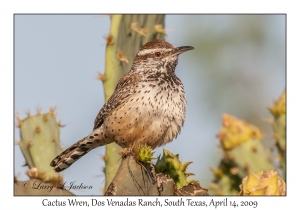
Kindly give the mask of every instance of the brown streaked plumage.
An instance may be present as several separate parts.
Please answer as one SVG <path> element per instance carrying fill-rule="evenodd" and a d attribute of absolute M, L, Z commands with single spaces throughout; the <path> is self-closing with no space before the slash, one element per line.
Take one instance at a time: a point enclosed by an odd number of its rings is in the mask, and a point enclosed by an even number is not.
<path fill-rule="evenodd" d="M 57 173 L 67 168 L 77 160 L 94 148 L 115 142 L 123 148 L 128 148 L 134 145 L 145 144 L 153 148 L 163 145 L 173 140 L 178 134 L 184 123 L 186 107 L 186 100 L 183 85 L 180 80 L 175 74 L 175 70 L 178 60 L 178 55 L 186 51 L 194 49 L 188 46 L 175 48 L 170 44 L 161 40 L 154 40 L 145 44 L 140 50 L 136 56 L 133 64 L 131 70 L 120 79 L 113 94 L 100 110 L 95 120 L 94 125 L 93 132 L 64 151 L 53 160 L 50 164 Z"/>

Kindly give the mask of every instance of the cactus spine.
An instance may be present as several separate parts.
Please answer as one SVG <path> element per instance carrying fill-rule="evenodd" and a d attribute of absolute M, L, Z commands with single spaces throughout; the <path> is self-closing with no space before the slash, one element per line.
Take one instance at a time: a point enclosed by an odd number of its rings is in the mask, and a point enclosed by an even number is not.
<path fill-rule="evenodd" d="M 62 152 L 62 149 L 60 145 L 60 127 L 62 127 L 61 123 L 56 121 L 56 114 L 54 108 L 50 108 L 48 113 L 41 114 L 39 108 L 35 116 L 31 116 L 29 112 L 27 114 L 27 118 L 21 119 L 19 115 L 17 115 L 18 126 L 20 130 L 21 141 L 18 143 L 26 161 L 26 165 L 30 168 L 25 174 L 31 179 L 25 182 L 18 181 L 15 176 L 14 185 L 14 195 L 65 195 L 69 196 L 74 194 L 69 191 L 62 189 L 63 185 L 63 177 L 56 173 L 49 164 L 53 158 Z M 36 190 L 37 183 L 39 183 L 45 188 Z M 24 188 L 24 183 L 28 184 Z"/>
<path fill-rule="evenodd" d="M 39 110 L 36 115 L 32 116 L 31 117 L 28 113 L 28 117 L 22 120 L 19 116 L 18 118 L 21 138 L 20 145 L 21 150 L 26 160 L 26 162 L 30 169 L 37 169 L 40 175 L 44 173 L 43 181 L 46 182 L 53 178 L 60 176 L 51 168 L 49 164 L 53 158 L 59 154 L 62 150 L 60 143 L 60 123 L 56 121 L 54 110 L 54 108 L 51 108 L 49 113 L 41 114 Z"/>

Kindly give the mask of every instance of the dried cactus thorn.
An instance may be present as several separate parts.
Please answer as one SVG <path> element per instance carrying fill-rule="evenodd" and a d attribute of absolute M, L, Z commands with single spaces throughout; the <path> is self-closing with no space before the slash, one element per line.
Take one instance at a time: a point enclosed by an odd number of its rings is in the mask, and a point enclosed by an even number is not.
<path fill-rule="evenodd" d="M 103 82 L 104 82 L 106 77 L 105 76 L 105 75 L 99 72 L 97 72 L 96 80 L 97 79 Z"/>
<path fill-rule="evenodd" d="M 36 109 L 36 115 L 40 115 L 41 113 L 41 109 L 43 109 L 39 106 L 37 106 Z"/>
<path fill-rule="evenodd" d="M 38 125 L 35 129 L 36 134 L 37 133 L 40 133 L 41 131 L 40 127 Z"/>
<path fill-rule="evenodd" d="M 110 45 L 114 43 L 114 40 L 111 34 L 109 35 L 106 37 L 105 36 L 106 42 L 107 43 L 105 44 Z"/>
<path fill-rule="evenodd" d="M 56 106 L 52 106 L 54 107 L 50 107 L 49 114 L 53 116 L 54 117 L 56 117 L 57 113 L 55 112 L 56 108 Z"/>
<path fill-rule="evenodd" d="M 37 178 L 38 174 L 38 172 L 37 168 L 34 167 L 34 168 L 29 169 L 26 173 L 29 178 Z"/>
<path fill-rule="evenodd" d="M 48 177 L 46 176 L 46 172 L 40 171 L 36 168 L 32 168 L 27 171 L 26 170 L 26 174 L 29 178 L 33 178 L 38 179 L 46 183 L 50 183 L 54 186 L 57 186 L 63 182 L 63 177 L 59 175 L 57 176 L 52 177 Z"/>
<path fill-rule="evenodd" d="M 32 116 L 30 114 L 30 110 L 28 108 L 28 111 L 26 113 L 27 117 L 28 117 Z"/>
<path fill-rule="evenodd" d="M 123 61 L 127 63 L 128 65 L 129 62 L 127 58 L 124 54 L 123 51 L 119 51 L 118 53 L 117 51 L 117 58 L 121 61 Z"/>
<path fill-rule="evenodd" d="M 133 22 L 135 23 L 131 23 L 130 28 L 134 31 L 144 36 L 146 36 L 146 34 L 140 29 L 139 28 L 138 22 Z"/>
<path fill-rule="evenodd" d="M 108 159 L 106 155 L 102 155 L 102 160 L 105 162 L 107 162 Z"/>
<path fill-rule="evenodd" d="M 44 114 L 43 117 L 43 121 L 47 121 L 48 119 L 47 114 Z"/>
<path fill-rule="evenodd" d="M 138 28 L 138 22 L 133 22 L 132 24 L 131 22 L 130 28 L 133 30 L 137 30 Z"/>
<path fill-rule="evenodd" d="M 67 125 L 63 124 L 62 123 L 60 119 L 57 123 L 58 126 L 61 127 L 65 127 Z"/>
<path fill-rule="evenodd" d="M 254 146 L 250 149 L 255 153 L 257 152 L 257 148 Z"/>
<path fill-rule="evenodd" d="M 148 35 L 147 34 L 149 30 L 146 28 L 141 28 L 140 30 L 142 34 Z"/>
<path fill-rule="evenodd" d="M 21 127 L 23 123 L 23 121 L 20 116 L 18 112 L 16 112 L 16 116 L 17 120 L 16 125 L 17 127 Z"/>
<path fill-rule="evenodd" d="M 156 32 L 161 34 L 166 35 L 166 33 L 165 29 L 164 29 L 162 24 L 158 24 L 154 26 L 154 28 Z"/>

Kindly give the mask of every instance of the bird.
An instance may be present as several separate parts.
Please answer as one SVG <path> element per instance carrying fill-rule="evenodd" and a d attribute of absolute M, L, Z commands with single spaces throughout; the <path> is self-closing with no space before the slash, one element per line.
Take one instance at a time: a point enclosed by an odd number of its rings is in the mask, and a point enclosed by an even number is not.
<path fill-rule="evenodd" d="M 65 150 L 51 161 L 50 166 L 57 172 L 61 172 L 70 166 L 76 161 L 93 149 L 114 142 L 124 149 L 132 147 L 134 145 L 145 145 L 153 149 L 171 142 L 180 132 L 186 117 L 186 109 L 187 103 L 183 84 L 180 79 L 176 76 L 175 71 L 178 61 L 178 57 L 181 53 L 195 49 L 191 46 L 173 47 L 173 45 L 163 40 L 155 39 L 143 45 L 136 55 L 131 68 L 118 82 L 112 95 L 100 110 L 94 121 L 93 131 L 87 136 L 83 138 Z"/>

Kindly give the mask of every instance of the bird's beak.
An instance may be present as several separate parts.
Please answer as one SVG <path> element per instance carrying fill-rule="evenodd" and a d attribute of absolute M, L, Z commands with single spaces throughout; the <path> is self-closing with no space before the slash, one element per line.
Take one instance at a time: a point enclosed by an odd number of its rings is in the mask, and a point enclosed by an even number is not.
<path fill-rule="evenodd" d="M 183 47 L 178 47 L 173 50 L 171 54 L 167 55 L 164 59 L 175 56 L 187 51 L 195 49 L 194 47 L 190 46 L 181 46 Z"/>
<path fill-rule="evenodd" d="M 178 55 L 184 52 L 195 49 L 194 47 L 190 46 L 181 46 L 183 47 L 179 47 L 175 48 L 173 55 Z"/>

